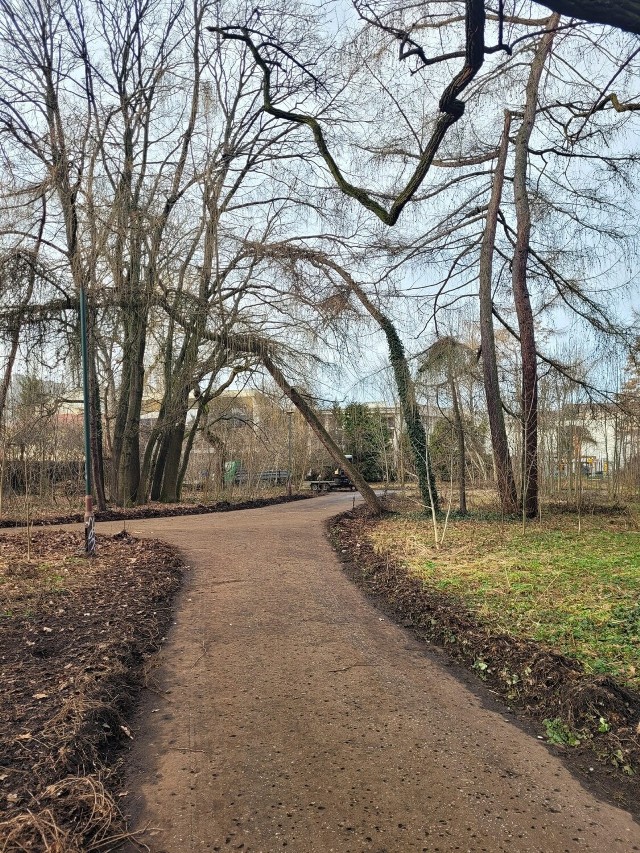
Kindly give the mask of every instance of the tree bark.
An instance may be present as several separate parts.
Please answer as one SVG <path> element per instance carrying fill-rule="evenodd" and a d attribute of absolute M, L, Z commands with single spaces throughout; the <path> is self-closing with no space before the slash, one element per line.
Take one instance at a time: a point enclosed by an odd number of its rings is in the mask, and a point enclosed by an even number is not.
<path fill-rule="evenodd" d="M 19 347 L 21 326 L 18 320 L 15 326 L 10 332 L 9 349 L 1 384 L 0 382 L 0 423 L 1 425 L 11 380 L 13 369 Z"/>
<path fill-rule="evenodd" d="M 512 514 L 518 512 L 518 497 L 506 430 L 500 391 L 493 322 L 492 274 L 494 249 L 498 214 L 501 202 L 509 142 L 511 115 L 505 110 L 504 126 L 500 144 L 481 247 L 479 266 L 479 303 L 481 347 L 484 384 L 498 492 L 503 513 Z"/>
<path fill-rule="evenodd" d="M 145 502 L 151 493 L 150 478 L 155 470 L 155 466 L 158 450 L 158 444 L 161 438 L 162 432 L 162 425 L 164 417 L 164 408 L 161 406 L 156 423 L 153 427 L 145 448 L 142 465 L 139 493 L 141 500 Z"/>
<path fill-rule="evenodd" d="M 427 450 L 427 437 L 416 400 L 414 383 L 409 369 L 403 344 L 391 320 L 374 306 L 363 291 L 355 282 L 351 281 L 351 288 L 364 307 L 377 322 L 386 337 L 392 369 L 416 469 L 421 497 L 425 509 L 430 509 L 433 499 L 433 510 L 439 511 L 439 497 L 433 472 Z"/>
<path fill-rule="evenodd" d="M 129 364 L 129 372 L 126 397 L 124 394 L 123 407 L 127 408 L 122 438 L 122 447 L 117 469 L 118 485 L 117 500 L 126 506 L 137 503 L 140 481 L 140 418 L 143 392 L 144 372 L 144 355 L 146 347 L 146 319 L 149 312 L 138 304 L 134 309 L 130 322 L 131 333 L 127 342 L 132 354 Z"/>
<path fill-rule="evenodd" d="M 422 503 L 425 509 L 430 509 L 433 499 L 433 509 L 438 513 L 440 506 L 436 483 L 429 457 L 426 433 L 416 400 L 415 385 L 409 369 L 403 344 L 392 321 L 371 301 L 357 282 L 339 265 L 322 253 L 301 251 L 299 256 L 301 260 L 306 260 L 318 267 L 328 267 L 338 274 L 378 325 L 386 337 L 390 361 L 416 470 Z"/>
<path fill-rule="evenodd" d="M 561 15 L 572 17 L 591 22 L 609 25 L 633 33 L 640 34 L 640 4 L 635 0 L 619 0 L 615 2 L 611 0 L 539 0 L 542 5 Z"/>
<path fill-rule="evenodd" d="M 121 441 L 117 445 L 114 437 L 114 470 L 117 474 L 117 493 L 120 501 L 134 503 L 145 497 L 140 467 L 140 444 L 139 431 L 144 379 L 144 360 L 150 299 L 157 282 L 157 267 L 167 224 L 174 208 L 181 195 L 181 186 L 200 105 L 200 33 L 204 6 L 195 8 L 195 26 L 192 50 L 193 76 L 188 118 L 178 149 L 178 154 L 161 212 L 153 221 L 153 227 L 146 231 L 140 226 L 140 190 L 147 162 L 146 158 L 134 185 L 134 140 L 138 132 L 143 131 L 142 138 L 148 140 L 151 113 L 147 106 L 136 115 L 134 102 L 122 97 L 122 113 L 126 120 L 123 136 L 124 161 L 119 187 L 120 198 L 116 198 L 114 208 L 122 221 L 120 234 L 130 233 L 128 259 L 120 258 L 120 268 L 127 271 L 122 278 L 122 308 L 128 333 L 124 346 L 129 349 L 129 375 L 125 378 L 123 369 L 123 389 L 119 414 L 115 427 L 123 429 Z M 146 255 L 146 264 L 143 269 L 142 255 Z M 135 95 L 142 95 L 142 88 L 138 88 Z M 148 95 L 144 94 L 141 100 L 146 101 Z M 124 244 L 119 246 L 121 255 Z"/>
<path fill-rule="evenodd" d="M 447 375 L 450 392 L 452 400 L 452 408 L 453 416 L 457 437 L 458 461 L 459 503 L 459 511 L 461 515 L 467 515 L 466 494 L 466 459 L 464 425 L 460 408 L 458 394 L 452 368 L 450 361 L 447 367 Z"/>
<path fill-rule="evenodd" d="M 180 462 L 186 425 L 186 412 L 184 418 L 181 418 L 178 423 L 174 424 L 168 435 L 167 452 L 165 456 L 163 476 L 160 498 L 161 502 L 176 502 L 178 499 L 178 481 L 180 469 Z"/>
<path fill-rule="evenodd" d="M 181 498 L 182 487 L 188 466 L 191 452 L 204 410 L 209 398 L 204 395 L 198 400 L 198 406 L 194 420 L 189 429 L 186 442 L 184 445 L 183 453 L 177 480 L 177 500 Z"/>
<path fill-rule="evenodd" d="M 549 20 L 546 33 L 540 40 L 531 67 L 526 89 L 526 99 L 523 119 L 514 144 L 514 199 L 517 223 L 516 238 L 512 263 L 512 287 L 519 328 L 522 366 L 522 495 L 523 511 L 528 518 L 535 517 L 538 512 L 538 414 L 537 359 L 534 320 L 527 280 L 527 268 L 531 230 L 531 216 L 527 185 L 528 163 L 528 148 L 535 121 L 539 85 L 544 65 L 552 47 L 555 29 L 560 17 L 555 13 Z"/>
<path fill-rule="evenodd" d="M 161 496 L 162 486 L 166 460 L 168 455 L 170 438 L 169 431 L 165 424 L 160 430 L 155 453 L 152 472 L 151 483 L 150 497 L 152 501 L 159 501 Z"/>
<path fill-rule="evenodd" d="M 105 511 L 107 507 L 104 477 L 103 430 L 99 382 L 96 369 L 94 327 L 94 312 L 92 312 L 88 344 L 89 358 L 89 393 L 90 423 L 91 427 L 90 432 L 91 460 L 93 476 L 93 484 L 96 497 L 97 510 Z"/>

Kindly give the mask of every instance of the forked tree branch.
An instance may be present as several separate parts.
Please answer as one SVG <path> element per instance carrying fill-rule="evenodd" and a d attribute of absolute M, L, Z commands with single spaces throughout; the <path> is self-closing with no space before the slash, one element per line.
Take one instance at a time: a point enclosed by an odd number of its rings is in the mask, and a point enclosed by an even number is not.
<path fill-rule="evenodd" d="M 409 180 L 388 209 L 379 203 L 370 192 L 353 184 L 346 179 L 330 151 L 320 124 L 315 117 L 281 109 L 273 103 L 271 87 L 271 63 L 262 55 L 248 27 L 206 27 L 209 31 L 218 33 L 223 39 L 240 41 L 247 46 L 263 76 L 263 108 L 265 112 L 285 121 L 308 126 L 313 134 L 317 149 L 340 190 L 372 212 L 385 224 L 394 225 L 406 205 L 413 197 L 427 175 L 436 154 L 448 130 L 464 113 L 465 105 L 460 96 L 482 67 L 485 51 L 485 10 L 483 0 L 466 0 L 464 64 L 443 92 L 439 104 L 440 112 L 431 136 Z"/>

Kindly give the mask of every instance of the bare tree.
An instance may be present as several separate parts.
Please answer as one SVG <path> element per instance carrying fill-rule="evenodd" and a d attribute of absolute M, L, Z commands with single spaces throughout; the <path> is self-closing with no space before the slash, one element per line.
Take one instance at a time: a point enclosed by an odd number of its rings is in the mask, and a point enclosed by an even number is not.
<path fill-rule="evenodd" d="M 435 341 L 421 356 L 420 373 L 433 374 L 442 374 L 450 397 L 452 422 L 457 442 L 457 456 L 459 511 L 462 515 L 467 513 L 466 478 L 466 452 L 465 429 L 458 385 L 462 374 L 469 372 L 473 355 L 465 345 L 451 336 L 446 336 Z"/>
<path fill-rule="evenodd" d="M 492 290 L 493 282 L 492 274 L 497 222 L 502 196 L 509 143 L 511 113 L 505 110 L 505 118 L 491 190 L 480 251 L 478 276 L 479 318 L 484 385 L 498 491 L 503 512 L 509 514 L 516 513 L 518 506 L 518 498 L 504 418 L 500 389 L 495 345 Z"/>
<path fill-rule="evenodd" d="M 537 380 L 538 375 L 534 317 L 527 282 L 527 267 L 531 234 L 531 215 L 527 183 L 528 165 L 528 151 L 536 114 L 540 81 L 546 60 L 550 52 L 560 15 L 553 15 L 549 21 L 547 31 L 538 44 L 527 81 L 524 115 L 514 143 L 514 202 L 517 225 L 517 231 L 512 263 L 512 281 L 515 308 L 519 324 L 522 366 L 522 420 L 523 424 L 522 463 L 523 480 L 522 485 L 523 512 L 530 518 L 538 514 L 538 454 L 537 421 L 538 417 Z"/>
<path fill-rule="evenodd" d="M 458 58 L 463 59 L 462 66 L 442 92 L 438 104 L 438 115 L 427 144 L 423 147 L 410 178 L 388 208 L 378 201 L 375 193 L 353 184 L 346 176 L 331 152 L 321 123 L 314 116 L 278 107 L 273 98 L 273 69 L 278 67 L 282 58 L 292 59 L 291 54 L 279 45 L 276 38 L 261 26 L 255 9 L 248 21 L 240 25 L 207 27 L 210 31 L 219 34 L 223 39 L 240 41 L 247 45 L 263 78 L 263 107 L 266 112 L 280 120 L 310 129 L 319 154 L 339 189 L 371 212 L 387 225 L 394 225 L 405 207 L 412 200 L 428 173 L 438 150 L 449 129 L 461 118 L 464 112 L 464 102 L 459 99 L 483 65 L 486 47 L 485 40 L 486 13 L 483 0 L 466 0 L 464 7 L 464 46 L 456 51 L 443 53 L 430 58 L 411 38 L 408 31 L 386 27 L 379 17 L 370 18 L 362 12 L 363 19 L 401 42 L 400 59 L 416 57 L 422 67 L 442 63 Z M 505 45 L 499 44 L 496 49 L 508 49 Z"/>
<path fill-rule="evenodd" d="M 424 506 L 439 511 L 439 499 L 434 475 L 429 461 L 426 434 L 419 407 L 416 399 L 415 386 L 403 342 L 393 321 L 374 301 L 348 271 L 325 251 L 298 245 L 292 241 L 284 243 L 264 243 L 253 246 L 253 250 L 260 256 L 274 259 L 294 282 L 301 284 L 295 291 L 298 297 L 317 306 L 320 300 L 310 295 L 310 288 L 297 273 L 297 268 L 306 264 L 320 271 L 330 283 L 332 292 L 323 302 L 330 300 L 346 309 L 351 293 L 383 332 L 386 340 L 390 363 L 417 474 L 421 498 Z M 334 282 L 332 276 L 337 276 L 340 280 L 339 285 Z"/>

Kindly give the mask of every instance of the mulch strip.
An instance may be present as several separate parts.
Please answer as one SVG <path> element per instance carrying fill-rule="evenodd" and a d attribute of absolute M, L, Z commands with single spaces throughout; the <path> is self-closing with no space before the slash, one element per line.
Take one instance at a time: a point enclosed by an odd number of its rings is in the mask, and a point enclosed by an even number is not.
<path fill-rule="evenodd" d="M 310 492 L 274 497 L 258 498 L 235 502 L 225 501 L 203 504 L 148 504 L 125 508 L 113 507 L 103 511 L 95 511 L 96 521 L 100 522 L 197 515 L 257 508 L 312 498 L 316 495 Z M 70 513 L 72 514 L 39 516 L 28 522 L 34 527 L 78 523 L 83 523 L 84 517 L 83 513 Z M 12 518 L 0 519 L 0 528 L 15 528 L 26 527 L 23 520 Z"/>
<path fill-rule="evenodd" d="M 0 851 L 44 851 L 58 853 L 116 849 L 128 835 L 117 804 L 118 748 L 131 737 L 127 722 L 136 695 L 145 682 L 149 656 L 160 647 L 170 623 L 174 598 L 179 588 L 184 567 L 174 548 L 155 540 L 140 541 L 123 533 L 113 537 L 97 536 L 98 556 L 90 560 L 83 554 L 83 533 L 41 531 L 31 535 L 29 559 L 25 534 L 7 535 L 0 538 L 0 552 L 4 569 L 0 576 L 0 786 Z M 42 572 L 54 572 L 55 583 L 42 583 Z"/>
<path fill-rule="evenodd" d="M 329 532 L 347 573 L 381 609 L 421 639 L 444 649 L 448 656 L 478 676 L 491 691 L 505 701 L 518 717 L 533 723 L 537 731 L 544 730 L 540 721 L 558 719 L 581 739 L 577 746 L 554 745 L 551 749 L 562 757 L 587 787 L 640 817 L 640 695 L 605 676 L 590 676 L 579 663 L 537 643 L 494 632 L 458 600 L 429 588 L 386 554 L 377 554 L 368 541 L 366 532 L 376 524 L 362 507 L 343 514 L 329 523 Z M 609 731 L 598 731 L 603 728 L 600 717 L 606 721 Z"/>

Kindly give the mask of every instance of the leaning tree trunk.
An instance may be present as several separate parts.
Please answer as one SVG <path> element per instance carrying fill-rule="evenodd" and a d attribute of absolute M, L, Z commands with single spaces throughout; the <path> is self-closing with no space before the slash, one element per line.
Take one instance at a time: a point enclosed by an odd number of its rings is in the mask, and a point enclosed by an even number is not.
<path fill-rule="evenodd" d="M 45 224 L 45 211 L 41 219 L 36 247 L 32 255 L 26 292 L 20 304 L 16 309 L 14 322 L 7 331 L 9 337 L 4 371 L 0 385 L 0 425 L 2 422 L 5 408 L 12 377 L 13 369 L 18 352 L 23 319 L 22 311 L 27 307 L 32 297 L 36 281 L 36 265 Z M 16 255 L 16 264 L 20 261 Z"/>
<path fill-rule="evenodd" d="M 547 31 L 540 41 L 531 67 L 526 89 L 526 99 L 523 119 L 514 144 L 514 197 L 517 225 L 517 229 L 512 266 L 512 286 L 520 336 L 522 367 L 522 488 L 523 512 L 529 518 L 537 516 L 538 510 L 538 381 L 534 320 L 527 280 L 527 268 L 531 230 L 531 216 L 527 184 L 528 162 L 528 148 L 535 120 L 539 85 L 544 65 L 552 46 L 555 29 L 559 21 L 559 14 L 551 15 L 547 27 Z"/>
<path fill-rule="evenodd" d="M 640 34 L 640 9 L 637 0 L 618 0 L 614 3 L 609 0 L 541 0 L 541 4 L 551 10 L 565 16 L 619 28 L 625 31 Z"/>
<path fill-rule="evenodd" d="M 481 246 L 479 268 L 479 298 L 481 349 L 484 385 L 498 492 L 503 512 L 512 515 L 518 511 L 518 497 L 509 448 L 500 393 L 493 321 L 492 276 L 493 256 L 498 214 L 501 202 L 509 140 L 511 117 L 509 112 L 505 110 L 505 120 L 487 213 L 486 222 Z"/>
<path fill-rule="evenodd" d="M 339 275 L 379 326 L 386 338 L 395 381 L 416 470 L 422 502 L 426 509 L 439 510 L 439 498 L 428 452 L 426 433 L 416 400 L 414 383 L 409 369 L 403 344 L 391 320 L 373 304 L 364 291 L 345 269 L 322 252 L 310 250 L 296 250 L 287 244 L 285 252 L 289 262 L 292 257 L 310 263 L 319 269 L 332 270 Z M 266 252 L 277 258 L 283 257 L 282 246 L 266 246 Z M 265 246 L 260 246 L 259 251 L 265 252 Z"/>
<path fill-rule="evenodd" d="M 425 508 L 430 509 L 433 501 L 433 511 L 439 511 L 439 499 L 435 479 L 429 457 L 426 433 L 416 400 L 414 383 L 409 369 L 403 344 L 391 320 L 373 304 L 361 287 L 338 265 L 325 259 L 324 263 L 334 269 L 344 280 L 366 310 L 378 324 L 386 337 L 391 365 L 415 465 L 422 502 Z"/>
<path fill-rule="evenodd" d="M 9 351 L 5 362 L 5 366 L 0 384 L 0 425 L 2 422 L 7 398 L 11 383 L 13 367 L 16 359 L 19 347 L 21 326 L 19 320 L 16 318 L 15 325 L 9 334 L 10 338 L 8 347 Z"/>
<path fill-rule="evenodd" d="M 206 407 L 211 400 L 220 395 L 231 386 L 235 378 L 235 370 L 231 373 L 225 382 L 219 385 L 215 391 L 212 390 L 218 370 L 214 369 L 210 376 L 208 386 L 198 399 L 198 404 L 195 417 L 189 428 L 186 440 L 184 443 L 177 484 L 177 495 L 179 500 L 181 498 L 182 488 L 188 467 L 191 453 L 197 433 L 200 428 L 201 420 L 206 411 Z M 222 366 L 222 360 L 219 365 Z"/>
<path fill-rule="evenodd" d="M 414 383 L 409 370 L 403 345 L 391 321 L 384 317 L 385 322 L 381 327 L 387 338 L 391 363 L 416 469 L 422 502 L 427 509 L 432 507 L 435 512 L 439 512 L 439 498 L 428 452 L 426 432 L 415 397 Z"/>
<path fill-rule="evenodd" d="M 280 388 L 301 413 L 315 434 L 338 466 L 342 467 L 359 491 L 371 512 L 378 516 L 384 511 L 382 505 L 374 491 L 364 479 L 358 470 L 349 462 L 323 426 L 318 416 L 300 393 L 288 383 L 282 372 L 266 353 L 262 353 L 261 358 L 266 369 Z"/>

